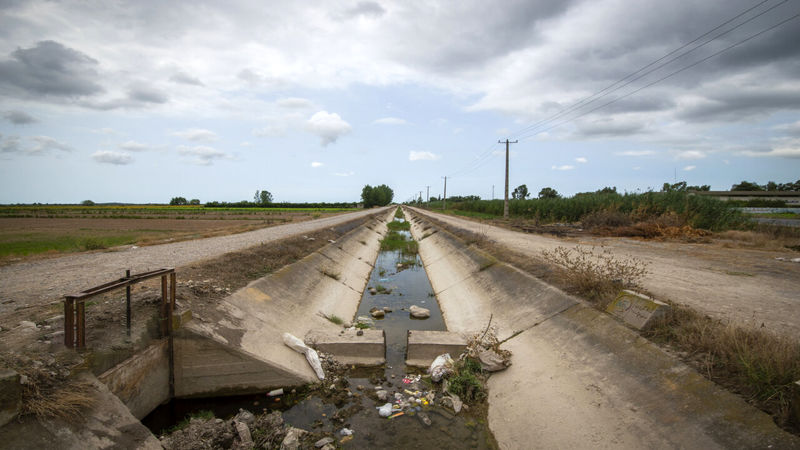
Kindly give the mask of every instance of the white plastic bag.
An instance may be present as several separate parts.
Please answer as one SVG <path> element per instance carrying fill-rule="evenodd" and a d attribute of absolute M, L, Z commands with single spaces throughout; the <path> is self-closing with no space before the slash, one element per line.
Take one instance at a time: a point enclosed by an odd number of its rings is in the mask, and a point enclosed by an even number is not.
<path fill-rule="evenodd" d="M 446 353 L 437 357 L 432 363 L 429 369 L 429 372 L 433 381 L 438 383 L 442 378 L 444 376 L 453 373 L 453 367 L 454 363 L 452 359 L 448 353 Z"/>
<path fill-rule="evenodd" d="M 378 408 L 379 416 L 382 417 L 389 417 L 392 413 L 392 405 L 391 403 L 387 403 L 380 407 L 376 407 L 377 410 Z"/>
<path fill-rule="evenodd" d="M 303 341 L 288 333 L 283 333 L 283 340 L 285 344 L 294 350 L 305 355 L 308 362 L 311 366 L 320 380 L 324 380 L 325 376 L 317 352 L 313 349 L 305 345 Z"/>

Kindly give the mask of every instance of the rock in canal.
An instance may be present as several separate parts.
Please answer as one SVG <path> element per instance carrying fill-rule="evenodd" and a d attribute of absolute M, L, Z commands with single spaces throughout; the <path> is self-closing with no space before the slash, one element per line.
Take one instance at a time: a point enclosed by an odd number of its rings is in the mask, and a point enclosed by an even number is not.
<path fill-rule="evenodd" d="M 409 309 L 411 317 L 417 319 L 425 319 L 430 317 L 430 309 L 422 308 L 416 305 L 412 305 Z"/>

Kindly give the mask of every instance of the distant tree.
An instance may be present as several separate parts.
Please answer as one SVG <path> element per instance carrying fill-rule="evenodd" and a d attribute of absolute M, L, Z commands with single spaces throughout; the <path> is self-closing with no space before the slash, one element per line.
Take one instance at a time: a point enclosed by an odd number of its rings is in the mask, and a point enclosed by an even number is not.
<path fill-rule="evenodd" d="M 188 203 L 187 202 L 186 198 L 182 197 L 173 197 L 170 202 L 170 205 L 185 205 Z"/>
<path fill-rule="evenodd" d="M 200 205 L 200 200 L 198 199 L 191 199 L 189 202 L 190 205 Z"/>
<path fill-rule="evenodd" d="M 560 197 L 560 196 L 556 190 L 550 187 L 546 187 L 542 189 L 541 190 L 538 195 L 538 198 L 543 199 L 552 199 Z"/>
<path fill-rule="evenodd" d="M 273 196 L 269 191 L 263 190 L 256 190 L 254 197 L 254 203 L 262 205 L 270 204 L 273 200 Z"/>
<path fill-rule="evenodd" d="M 742 181 L 741 183 L 735 184 L 731 186 L 731 191 L 763 191 L 764 189 L 763 187 L 754 182 Z"/>
<path fill-rule="evenodd" d="M 527 198 L 529 194 L 528 187 L 524 184 L 521 185 L 517 187 L 516 187 L 512 193 L 512 198 L 514 199 L 523 200 Z"/>
<path fill-rule="evenodd" d="M 82 207 L 83 206 L 94 206 L 95 204 L 96 203 L 91 200 L 85 200 L 81 202 Z"/>
<path fill-rule="evenodd" d="M 615 185 L 614 187 L 605 187 L 601 189 L 596 191 L 597 194 L 616 194 L 617 192 Z"/>
<path fill-rule="evenodd" d="M 686 190 L 689 191 L 710 191 L 710 185 L 704 185 L 700 186 L 687 186 Z"/>
<path fill-rule="evenodd" d="M 361 198 L 365 208 L 370 208 L 374 206 L 384 206 L 390 204 L 393 198 L 393 190 L 384 184 L 374 187 L 366 184 L 362 190 Z"/>

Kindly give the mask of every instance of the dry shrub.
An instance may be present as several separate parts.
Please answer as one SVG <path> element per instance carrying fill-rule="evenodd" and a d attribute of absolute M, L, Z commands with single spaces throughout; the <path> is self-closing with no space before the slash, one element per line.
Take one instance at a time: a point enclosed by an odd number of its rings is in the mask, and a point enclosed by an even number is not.
<path fill-rule="evenodd" d="M 632 221 L 629 215 L 615 210 L 597 210 L 584 215 L 581 219 L 581 224 L 583 228 L 590 229 L 602 229 L 622 227 L 631 225 Z"/>
<path fill-rule="evenodd" d="M 595 246 L 590 249 L 579 246 L 568 248 L 560 246 L 551 251 L 542 251 L 543 258 L 548 262 L 554 264 L 560 268 L 564 282 L 576 292 L 590 299 L 600 303 L 604 303 L 612 299 L 619 290 L 627 288 L 639 288 L 641 280 L 647 273 L 647 263 L 635 257 L 620 258 L 615 256 L 607 249 L 603 248 L 599 251 Z"/>
<path fill-rule="evenodd" d="M 13 353 L 6 353 L 0 356 L 0 363 L 16 371 L 24 381 L 22 385 L 22 414 L 32 414 L 40 418 L 59 418 L 71 421 L 75 421 L 83 417 L 83 413 L 94 404 L 93 387 L 90 383 L 70 378 L 70 372 L 54 360 L 47 364 Z"/>
<path fill-rule="evenodd" d="M 791 385 L 800 378 L 800 343 L 786 336 L 776 334 L 755 326 L 745 326 L 710 318 L 689 308 L 672 304 L 669 312 L 659 319 L 644 335 L 658 342 L 666 343 L 685 353 L 693 364 L 710 379 L 741 393 L 753 403 L 770 413 L 781 427 L 787 425 L 792 406 Z"/>
<path fill-rule="evenodd" d="M 782 250 L 786 248 L 792 248 L 800 244 L 800 229 L 791 229 L 790 227 L 768 226 L 760 226 L 752 230 L 732 230 L 721 232 L 716 236 L 723 241 L 723 245 L 727 247 L 734 247 L 738 246 L 772 250 Z"/>

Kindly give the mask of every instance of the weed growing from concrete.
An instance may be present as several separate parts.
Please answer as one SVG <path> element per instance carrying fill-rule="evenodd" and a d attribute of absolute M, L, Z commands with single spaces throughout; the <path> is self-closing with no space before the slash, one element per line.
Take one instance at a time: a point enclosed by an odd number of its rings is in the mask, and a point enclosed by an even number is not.
<path fill-rule="evenodd" d="M 409 231 L 410 229 L 410 223 L 405 221 L 390 221 L 392 222 L 388 222 L 387 226 L 389 230 L 398 231 Z"/>
<path fill-rule="evenodd" d="M 337 325 L 341 325 L 344 323 L 343 319 L 333 314 L 329 315 L 325 314 L 322 314 L 323 317 L 329 321 Z"/>
<path fill-rule="evenodd" d="M 622 289 L 631 288 L 639 288 L 641 280 L 647 273 L 647 263 L 635 257 L 623 258 L 614 256 L 607 249 L 597 250 L 595 246 L 590 249 L 578 246 L 571 249 L 560 246 L 551 251 L 542 251 L 542 257 L 548 262 L 555 265 L 561 269 L 563 278 L 581 294 L 597 302 L 606 303 L 609 297 Z"/>
<path fill-rule="evenodd" d="M 402 208 L 398 207 L 396 210 L 394 217 L 399 218 L 404 218 L 404 214 L 403 213 Z"/>
<path fill-rule="evenodd" d="M 466 357 L 457 361 L 454 366 L 454 372 L 448 379 L 448 391 L 459 396 L 460 399 L 468 403 L 478 402 L 486 398 L 486 391 L 484 384 L 480 362 L 470 357 Z"/>

